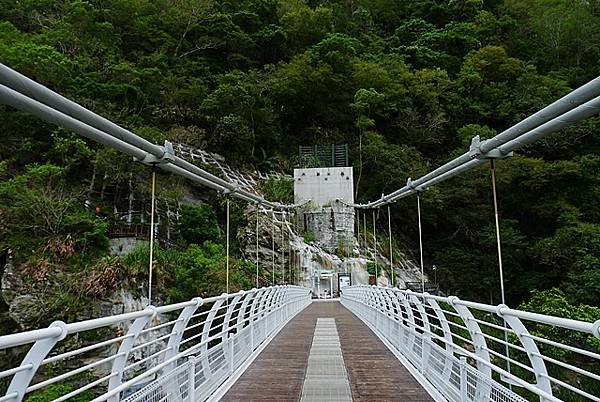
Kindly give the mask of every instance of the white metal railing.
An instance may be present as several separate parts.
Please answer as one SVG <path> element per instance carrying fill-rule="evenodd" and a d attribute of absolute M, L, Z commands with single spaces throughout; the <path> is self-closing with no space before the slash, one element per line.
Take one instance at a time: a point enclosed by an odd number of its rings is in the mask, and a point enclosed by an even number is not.
<path fill-rule="evenodd" d="M 189 301 L 160 307 L 150 306 L 143 310 L 123 314 L 67 324 L 59 321 L 53 323 L 47 328 L 9 335 L 0 337 L 0 355 L 12 356 L 25 355 L 14 362 L 13 367 L 0 372 L 0 380 L 9 384 L 0 401 L 21 401 L 26 397 L 47 391 L 56 402 L 76 397 L 96 401 L 204 401 L 233 373 L 273 334 L 311 302 L 309 290 L 296 286 L 276 286 L 207 298 L 195 298 Z M 69 385 L 57 389 L 57 384 Z"/>
<path fill-rule="evenodd" d="M 529 400 L 552 401 L 567 400 L 572 401 L 587 400 L 600 401 L 600 320 L 593 323 L 573 320 L 512 309 L 504 305 L 495 306 L 465 301 L 455 297 L 443 297 L 390 288 L 360 285 L 343 288 L 341 302 L 375 331 L 401 359 L 412 366 L 410 370 L 450 401 L 525 401 Z"/>

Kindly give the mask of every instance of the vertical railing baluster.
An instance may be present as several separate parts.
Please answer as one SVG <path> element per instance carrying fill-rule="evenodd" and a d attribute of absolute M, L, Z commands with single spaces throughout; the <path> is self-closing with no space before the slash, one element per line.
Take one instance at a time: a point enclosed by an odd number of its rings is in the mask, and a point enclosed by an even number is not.
<path fill-rule="evenodd" d="M 188 375 L 188 398 L 189 402 L 195 402 L 195 366 L 196 360 L 194 356 L 189 356 L 187 361 L 190 367 L 189 366 Z"/>
<path fill-rule="evenodd" d="M 466 357 L 462 356 L 460 358 L 460 365 L 459 363 L 460 371 L 460 394 L 461 402 L 466 402 L 468 398 L 467 389 L 467 361 Z"/>

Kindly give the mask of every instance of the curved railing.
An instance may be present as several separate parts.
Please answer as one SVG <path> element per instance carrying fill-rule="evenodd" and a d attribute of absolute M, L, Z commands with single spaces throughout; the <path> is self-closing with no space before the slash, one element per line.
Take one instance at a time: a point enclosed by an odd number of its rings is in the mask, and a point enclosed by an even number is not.
<path fill-rule="evenodd" d="M 34 394 L 46 391 L 52 394 L 51 400 L 62 401 L 75 397 L 96 401 L 202 401 L 208 398 L 268 340 L 296 314 L 311 303 L 309 289 L 293 286 L 277 286 L 206 298 L 195 298 L 187 302 L 157 307 L 151 306 L 139 311 L 74 323 L 55 322 L 47 328 L 0 337 L 0 355 L 12 356 L 25 355 L 17 360 L 12 368 L 0 372 L 0 381 L 8 382 L 8 387 L 0 401 L 19 401 Z"/>
<path fill-rule="evenodd" d="M 454 297 L 442 297 L 389 288 L 362 286 L 345 287 L 340 301 L 366 323 L 411 370 L 425 386 L 450 401 L 522 401 L 531 400 L 550 401 L 567 400 L 571 401 L 586 400 L 600 401 L 600 321 L 590 323 L 511 309 L 504 305 L 496 306 L 464 301 Z"/>

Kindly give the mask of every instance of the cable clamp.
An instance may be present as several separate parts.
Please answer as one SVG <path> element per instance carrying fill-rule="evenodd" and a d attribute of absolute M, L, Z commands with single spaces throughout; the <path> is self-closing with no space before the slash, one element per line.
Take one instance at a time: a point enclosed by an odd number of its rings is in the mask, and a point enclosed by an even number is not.
<path fill-rule="evenodd" d="M 149 153 L 146 154 L 142 160 L 135 158 L 133 159 L 144 164 L 152 166 L 158 165 L 162 165 L 174 162 L 175 160 L 175 155 L 172 143 L 165 140 L 163 149 L 163 153 L 162 157 L 157 157 Z"/>
<path fill-rule="evenodd" d="M 232 188 L 227 188 L 221 192 L 225 195 L 233 194 L 241 190 L 241 186 L 237 184 L 233 184 Z"/>
<path fill-rule="evenodd" d="M 486 153 L 481 153 L 481 145 L 487 141 L 481 141 L 480 137 L 481 136 L 477 135 L 472 138 L 468 153 L 472 159 L 488 160 L 495 159 L 505 159 L 514 155 L 512 151 L 508 153 L 504 154 L 497 148 L 492 149 Z"/>

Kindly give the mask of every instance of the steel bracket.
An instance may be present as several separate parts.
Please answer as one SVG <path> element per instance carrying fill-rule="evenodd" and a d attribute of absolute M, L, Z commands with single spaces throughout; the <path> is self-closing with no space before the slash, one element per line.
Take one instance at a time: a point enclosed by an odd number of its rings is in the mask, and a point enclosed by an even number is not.
<path fill-rule="evenodd" d="M 149 166 L 162 165 L 174 162 L 176 157 L 174 151 L 173 146 L 170 142 L 165 140 L 163 149 L 164 153 L 160 158 L 153 155 L 149 153 L 146 154 L 143 159 L 134 158 L 134 160 L 142 163 Z"/>
<path fill-rule="evenodd" d="M 485 140 L 481 142 L 479 134 L 478 136 L 473 137 L 469 148 L 469 154 L 472 159 L 488 160 L 505 159 L 513 156 L 514 154 L 512 151 L 508 153 L 503 153 L 497 148 L 492 149 L 486 153 L 481 152 L 481 145 L 485 143 Z"/>

